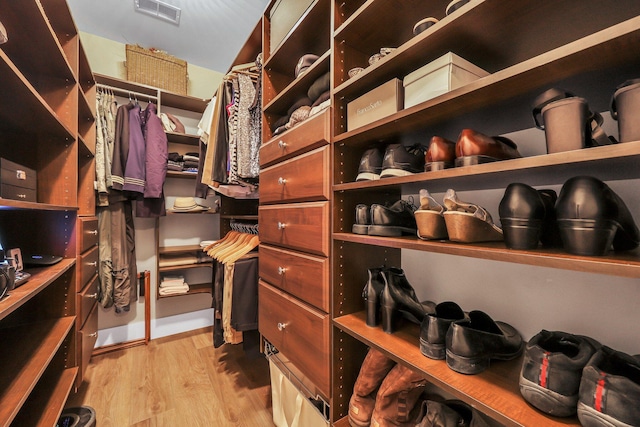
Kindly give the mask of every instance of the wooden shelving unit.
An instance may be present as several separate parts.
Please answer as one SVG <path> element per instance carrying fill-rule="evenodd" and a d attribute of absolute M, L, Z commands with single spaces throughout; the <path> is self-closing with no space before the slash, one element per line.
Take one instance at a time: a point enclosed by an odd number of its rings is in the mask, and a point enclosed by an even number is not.
<path fill-rule="evenodd" d="M 0 91 L 3 95 L 0 101 L 0 156 L 34 170 L 37 176 L 37 197 L 35 201 L 0 199 L 0 241 L 5 249 L 20 248 L 23 254 L 40 253 L 61 256 L 63 260 L 51 266 L 27 269 L 31 278 L 0 301 L 0 353 L 5 362 L 0 369 L 0 426 L 55 426 L 69 395 L 82 376 L 77 357 L 80 337 L 76 303 L 76 275 L 78 270 L 77 217 L 95 215 L 93 182 L 95 175 L 95 132 L 94 127 L 95 83 L 76 28 L 66 3 L 60 0 L 28 0 L 18 3 L 0 0 L 3 23 L 12 40 L 0 48 Z"/>
<path fill-rule="evenodd" d="M 590 174 L 607 181 L 638 180 L 639 141 L 552 154 L 535 154 L 514 160 L 441 170 L 375 181 L 355 182 L 360 158 L 367 148 L 399 142 L 427 144 L 433 134 L 455 140 L 461 129 L 469 127 L 490 135 L 501 135 L 534 128 L 530 105 L 535 97 L 550 87 L 568 88 L 586 98 L 594 111 L 606 111 L 616 86 L 636 76 L 640 61 L 631 48 L 640 42 L 640 4 L 631 1 L 617 2 L 596 0 L 562 5 L 552 1 L 526 1 L 511 5 L 494 0 L 472 0 L 454 13 L 445 17 L 446 0 L 396 2 L 389 0 L 365 0 L 349 2 L 333 1 L 334 24 L 331 61 L 333 114 L 332 137 L 333 148 L 332 297 L 333 346 L 332 363 L 332 425 L 346 426 L 349 397 L 368 346 L 378 349 L 396 361 L 421 373 L 437 388 L 461 400 L 497 422 L 508 426 L 579 425 L 576 417 L 565 419 L 550 417 L 532 408 L 521 396 L 518 387 L 521 359 L 494 363 L 480 375 L 461 375 L 448 368 L 445 362 L 428 359 L 419 352 L 419 327 L 410 323 L 391 335 L 366 325 L 362 290 L 368 268 L 381 265 L 400 266 L 404 256 L 412 257 L 411 267 L 418 257 L 440 254 L 621 278 L 640 279 L 640 250 L 611 254 L 601 257 L 573 256 L 560 249 L 510 250 L 502 243 L 464 244 L 447 241 L 423 241 L 415 237 L 379 237 L 351 233 L 356 205 L 394 201 L 427 188 L 430 193 L 442 193 L 449 189 L 492 194 L 517 181 L 538 187 L 559 186 L 572 176 Z M 348 132 L 346 104 L 393 78 L 402 80 L 406 75 L 451 51 L 491 73 L 486 77 Z M 440 21 L 415 37 L 411 30 L 416 22 L 431 15 Z M 397 47 L 393 53 L 371 66 L 366 60 L 381 47 Z M 412 271 L 407 276 L 417 275 L 428 282 L 427 270 Z M 353 67 L 364 67 L 364 71 L 349 79 L 348 72 Z M 570 20 L 572 25 L 556 25 Z M 629 206 L 637 214 L 637 206 Z M 442 267 L 430 265 L 426 269 Z"/>

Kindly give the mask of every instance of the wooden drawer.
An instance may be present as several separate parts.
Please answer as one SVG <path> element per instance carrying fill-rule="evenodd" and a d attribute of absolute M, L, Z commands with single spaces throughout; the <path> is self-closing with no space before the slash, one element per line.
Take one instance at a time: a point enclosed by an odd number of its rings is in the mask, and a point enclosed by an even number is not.
<path fill-rule="evenodd" d="M 329 364 L 329 338 L 330 320 L 328 315 L 320 312 L 260 280 L 259 285 L 259 325 L 260 333 L 264 336 L 327 396 L 329 396 L 330 373 Z"/>
<path fill-rule="evenodd" d="M 324 256 L 328 256 L 329 252 L 329 202 L 312 202 L 284 205 L 260 206 L 258 210 L 260 229 L 260 238 L 261 242 L 289 248 Z"/>
<path fill-rule="evenodd" d="M 330 193 L 330 147 L 326 146 L 262 170 L 260 174 L 260 203 L 266 203 L 292 201 L 328 200 Z"/>
<path fill-rule="evenodd" d="M 260 260 L 259 269 L 260 278 L 308 303 L 325 312 L 329 312 L 329 258 L 323 258 L 262 245 L 259 249 L 259 256 Z"/>
<path fill-rule="evenodd" d="M 83 253 L 92 247 L 98 245 L 98 221 L 96 217 L 77 217 L 77 230 L 78 228 L 77 237 L 78 235 L 77 245 L 79 249 L 79 252 Z"/>
<path fill-rule="evenodd" d="M 78 331 L 78 364 L 79 370 L 78 374 L 77 385 L 81 383 L 92 354 L 93 349 L 97 340 L 98 332 L 98 304 L 95 304 L 88 317 L 83 327 Z"/>
<path fill-rule="evenodd" d="M 98 275 L 94 275 L 93 278 L 81 292 L 76 294 L 76 301 L 77 315 L 79 328 L 81 328 L 85 323 L 93 307 L 97 303 L 98 295 L 98 288 L 99 284 Z"/>
<path fill-rule="evenodd" d="M 260 166 L 263 167 L 295 156 L 323 145 L 328 144 L 330 137 L 330 121 L 329 108 L 326 111 L 317 115 L 317 116 L 307 120 L 281 135 L 276 136 L 260 147 Z"/>
<path fill-rule="evenodd" d="M 80 292 L 85 286 L 98 272 L 98 262 L 99 248 L 96 246 L 88 251 L 81 254 L 78 258 L 78 275 L 76 283 L 76 292 Z"/>

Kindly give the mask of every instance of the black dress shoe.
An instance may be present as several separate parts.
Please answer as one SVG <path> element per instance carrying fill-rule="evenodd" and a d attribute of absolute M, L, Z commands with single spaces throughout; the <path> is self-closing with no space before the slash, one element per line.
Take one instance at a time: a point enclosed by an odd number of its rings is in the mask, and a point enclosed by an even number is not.
<path fill-rule="evenodd" d="M 421 324 L 426 314 L 433 313 L 434 305 L 432 302 L 420 302 L 417 297 L 413 288 L 408 281 L 402 269 L 393 267 L 386 270 L 382 276 L 384 283 L 384 288 L 380 298 L 380 302 L 382 313 L 382 322 L 383 330 L 387 333 L 393 333 L 398 325 L 399 315 L 416 324 Z"/>
<path fill-rule="evenodd" d="M 378 204 L 371 205 L 371 225 L 368 230 L 368 235 L 387 236 L 400 236 L 403 234 L 417 235 L 417 226 L 414 214 L 416 208 L 411 201 L 400 200 L 388 207 Z"/>
<path fill-rule="evenodd" d="M 469 318 L 453 322 L 448 330 L 446 338 L 446 364 L 454 371 L 465 374 L 477 374 L 489 367 L 490 359 L 509 360 L 514 359 L 520 355 L 524 346 L 522 337 L 513 327 L 503 322 L 496 322 L 488 315 L 482 311 L 474 310 L 469 313 Z"/>
<path fill-rule="evenodd" d="M 412 174 L 424 172 L 425 158 L 425 148 L 419 144 L 407 147 L 401 144 L 391 144 L 386 148 L 382 164 L 382 171 L 380 175 L 381 178 L 390 177 L 406 176 Z"/>
<path fill-rule="evenodd" d="M 426 315 L 421 323 L 420 338 L 420 350 L 423 355 L 432 359 L 444 360 L 446 353 L 446 334 L 452 322 L 465 319 L 465 314 L 458 304 L 450 301 L 446 301 L 436 305 L 434 313 Z"/>
<path fill-rule="evenodd" d="M 603 255 L 612 247 L 617 251 L 631 250 L 637 248 L 640 243 L 640 233 L 629 210 L 622 199 L 602 181 L 590 176 L 579 176 L 567 180 L 561 190 L 556 205 L 556 214 L 562 240 L 565 250 L 570 253 L 578 255 L 593 256 Z"/>
<path fill-rule="evenodd" d="M 369 227 L 371 224 L 370 207 L 364 204 L 358 204 L 355 209 L 355 222 L 352 227 L 352 232 L 356 234 L 360 234 L 364 235 L 368 234 Z"/>
<path fill-rule="evenodd" d="M 384 288 L 384 276 L 385 267 L 374 268 L 368 269 L 368 280 L 363 290 L 362 295 L 366 304 L 366 325 L 373 327 L 377 326 L 380 320 L 380 300 L 381 294 Z"/>
<path fill-rule="evenodd" d="M 537 248 L 541 240 L 551 247 L 557 240 L 557 226 L 554 207 L 557 196 L 553 190 L 537 190 L 524 183 L 511 183 L 506 189 L 499 206 L 499 212 L 505 243 L 508 248 L 525 250 Z"/>
<path fill-rule="evenodd" d="M 382 169 L 383 153 L 380 148 L 370 148 L 363 153 L 359 165 L 358 174 L 355 181 L 379 180 Z"/>

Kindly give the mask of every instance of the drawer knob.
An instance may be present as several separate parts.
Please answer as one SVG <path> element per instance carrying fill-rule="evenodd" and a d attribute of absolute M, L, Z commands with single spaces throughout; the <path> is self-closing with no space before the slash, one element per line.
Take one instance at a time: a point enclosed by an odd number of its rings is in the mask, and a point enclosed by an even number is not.
<path fill-rule="evenodd" d="M 98 234 L 98 230 L 90 230 L 92 231 L 88 231 L 87 234 L 91 234 L 97 236 Z"/>
<path fill-rule="evenodd" d="M 281 139 L 278 143 L 279 148 L 284 149 L 288 144 L 282 140 Z"/>
<path fill-rule="evenodd" d="M 98 293 L 94 293 L 94 294 L 87 295 L 87 298 L 93 298 L 97 300 L 98 298 Z"/>
<path fill-rule="evenodd" d="M 287 181 L 287 179 L 280 177 L 278 179 L 278 184 L 281 185 L 285 185 Z"/>
<path fill-rule="evenodd" d="M 283 331 L 286 327 L 286 323 L 279 322 L 277 325 L 277 327 L 279 331 Z"/>
<path fill-rule="evenodd" d="M 90 334 L 87 335 L 90 337 L 94 338 L 98 336 L 98 332 L 94 332 Z"/>
<path fill-rule="evenodd" d="M 286 228 L 286 224 L 281 222 L 278 222 L 277 225 L 278 229 L 281 230 L 282 230 Z"/>
<path fill-rule="evenodd" d="M 18 194 L 17 196 L 20 198 L 24 199 L 26 198 L 26 194 Z"/>
<path fill-rule="evenodd" d="M 284 275 L 286 271 L 286 268 L 279 266 L 278 269 L 278 274 L 280 275 Z"/>
<path fill-rule="evenodd" d="M 88 262 L 87 265 L 95 267 L 97 267 L 97 261 L 92 261 L 94 262 Z"/>

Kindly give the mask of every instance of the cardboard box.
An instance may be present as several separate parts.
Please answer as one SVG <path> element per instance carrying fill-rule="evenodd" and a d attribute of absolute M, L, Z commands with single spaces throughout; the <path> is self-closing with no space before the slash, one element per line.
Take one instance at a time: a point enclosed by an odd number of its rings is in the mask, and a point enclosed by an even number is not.
<path fill-rule="evenodd" d="M 489 73 L 466 60 L 451 52 L 450 52 L 405 76 L 403 80 L 403 84 L 405 93 L 405 109 L 413 106 L 465 85 L 479 78 L 489 75 Z"/>
<path fill-rule="evenodd" d="M 402 82 L 398 79 L 392 79 L 347 104 L 347 131 L 350 131 L 400 111 L 403 107 L 403 97 Z"/>
<path fill-rule="evenodd" d="M 35 170 L 28 168 L 16 163 L 0 157 L 0 197 L 10 199 L 34 202 L 37 202 L 36 192 L 37 184 L 37 176 Z"/>

